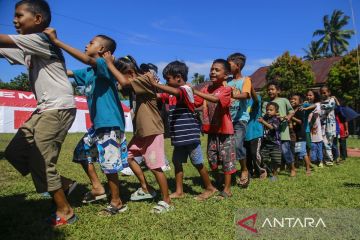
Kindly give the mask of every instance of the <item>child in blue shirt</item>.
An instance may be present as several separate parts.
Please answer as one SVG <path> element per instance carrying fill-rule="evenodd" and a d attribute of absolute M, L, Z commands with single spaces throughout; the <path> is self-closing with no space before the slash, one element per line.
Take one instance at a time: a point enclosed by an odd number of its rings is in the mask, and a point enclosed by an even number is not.
<path fill-rule="evenodd" d="M 74 152 L 74 161 L 81 163 L 92 184 L 92 190 L 85 195 L 83 202 L 91 202 L 106 197 L 104 188 L 98 178 L 92 162 L 98 160 L 103 171 L 107 177 L 111 194 L 111 199 L 110 204 L 100 213 L 106 215 L 111 215 L 126 211 L 128 207 L 122 203 L 119 194 L 119 187 L 118 172 L 127 166 L 127 151 L 124 131 L 125 127 L 125 121 L 123 112 L 117 91 L 117 82 L 109 71 L 105 61 L 101 56 L 106 52 L 114 52 L 116 48 L 116 42 L 112 39 L 104 35 L 95 36 L 86 47 L 84 53 L 64 43 L 57 38 L 55 30 L 48 28 L 45 32 L 54 44 L 67 52 L 75 58 L 84 63 L 91 66 L 84 69 L 72 71 L 68 71 L 68 76 L 74 78 L 76 83 L 80 86 L 84 86 L 91 120 L 93 125 L 79 142 Z"/>

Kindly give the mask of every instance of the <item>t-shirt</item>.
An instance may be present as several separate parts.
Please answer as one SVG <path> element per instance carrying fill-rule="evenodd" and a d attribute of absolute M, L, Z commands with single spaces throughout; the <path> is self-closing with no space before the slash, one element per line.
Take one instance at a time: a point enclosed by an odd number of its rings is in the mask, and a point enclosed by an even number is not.
<path fill-rule="evenodd" d="M 299 142 L 306 141 L 306 136 L 305 127 L 303 123 L 305 122 L 305 115 L 304 111 L 302 111 L 298 110 L 297 112 L 296 110 L 294 117 L 302 121 L 301 125 L 294 121 L 292 121 L 293 129 L 295 133 L 296 137 L 296 142 Z M 307 122 L 307 119 L 306 120 Z"/>
<path fill-rule="evenodd" d="M 119 127 L 121 131 L 125 131 L 125 120 L 123 111 L 117 90 L 117 82 L 109 71 L 105 61 L 103 58 L 96 58 L 96 68 L 90 67 L 73 71 L 75 81 L 77 85 L 85 87 L 84 91 L 87 101 L 91 120 L 95 129 L 98 129 L 104 127 Z"/>
<path fill-rule="evenodd" d="M 303 124 L 305 128 L 306 133 L 310 133 L 310 129 L 308 119 L 307 121 L 309 114 L 313 111 L 311 110 L 306 110 L 305 112 L 304 110 L 305 118 L 305 122 L 304 120 Z M 306 108 L 312 105 L 312 104 L 306 102 L 306 103 L 303 104 L 303 107 Z"/>
<path fill-rule="evenodd" d="M 323 140 L 320 117 L 321 111 L 320 103 L 315 103 L 316 106 L 314 110 L 309 114 L 308 119 L 308 120 L 310 124 L 315 113 L 317 116 L 314 122 L 313 126 L 312 126 L 309 124 L 311 136 L 311 141 L 314 142 L 319 142 L 323 141 Z"/>
<path fill-rule="evenodd" d="M 294 112 L 294 111 L 288 99 L 277 97 L 279 98 L 275 98 L 272 102 L 274 102 L 278 104 L 279 106 L 279 113 L 280 117 L 284 117 L 288 115 L 290 112 Z M 280 125 L 280 136 L 282 141 L 290 141 L 289 126 L 287 121 L 282 121 Z"/>
<path fill-rule="evenodd" d="M 234 122 L 243 121 L 248 122 L 250 117 L 248 110 L 247 112 L 248 104 L 249 100 L 247 99 L 238 100 L 232 98 L 231 101 L 230 111 L 232 120 Z M 230 88 L 231 86 L 234 94 L 247 93 L 248 93 L 250 97 L 251 87 L 251 82 L 250 78 L 246 78 L 244 77 L 240 79 L 234 79 L 230 80 L 227 84 Z"/>
<path fill-rule="evenodd" d="M 220 101 L 218 103 L 214 103 L 205 100 L 197 96 L 195 98 L 195 106 L 197 107 L 202 105 L 203 109 L 202 120 L 202 128 L 203 132 L 207 133 L 216 134 L 233 134 L 234 132 L 233 126 L 230 114 L 231 94 L 231 87 L 221 85 L 219 86 L 212 85 L 204 87 L 201 91 L 208 94 L 212 94 L 219 98 Z"/>
<path fill-rule="evenodd" d="M 266 114 L 264 117 L 264 120 L 268 123 L 273 126 L 273 129 L 268 129 L 268 128 L 264 126 L 264 131 L 263 142 L 264 144 L 268 144 L 280 146 L 281 143 L 280 138 L 280 122 L 279 118 L 275 116 L 271 117 L 268 117 Z"/>
<path fill-rule="evenodd" d="M 334 110 L 336 106 L 336 102 L 335 102 L 334 98 L 330 98 L 326 100 L 325 99 L 322 103 L 321 101 L 321 120 L 323 135 L 334 136 L 336 136 L 336 123 L 335 112 Z"/>
<path fill-rule="evenodd" d="M 185 85 L 180 87 L 179 86 L 180 94 L 178 97 L 164 93 L 160 95 L 162 99 L 163 103 L 169 103 L 169 116 L 170 134 L 172 145 L 177 146 L 189 145 L 190 144 L 200 143 L 200 126 L 194 115 L 195 108 L 194 105 L 194 97 L 193 92 L 191 87 Z"/>
<path fill-rule="evenodd" d="M 151 80 L 146 76 L 140 76 L 130 82 L 133 89 L 136 95 L 136 102 L 135 115 L 133 123 L 135 131 L 134 135 L 138 137 L 147 137 L 147 136 L 163 134 L 164 132 L 164 127 L 157 104 L 157 100 L 156 89 L 151 84 Z"/>
<path fill-rule="evenodd" d="M 262 98 L 258 94 L 257 99 L 258 97 L 258 101 L 257 103 L 252 100 L 254 99 L 249 99 L 249 107 L 248 109 L 250 118 L 247 125 L 246 132 L 245 141 L 249 141 L 254 139 L 263 137 L 263 130 L 264 132 L 263 126 L 258 120 L 262 115 Z"/>
<path fill-rule="evenodd" d="M 0 56 L 5 58 L 12 64 L 24 65 L 28 68 L 30 85 L 37 101 L 37 110 L 41 112 L 47 110 L 76 108 L 75 103 L 72 86 L 67 77 L 64 57 L 60 49 L 51 43 L 46 34 L 42 33 L 35 33 L 37 34 L 19 35 L 9 35 L 9 36 L 19 48 L 0 48 Z"/>

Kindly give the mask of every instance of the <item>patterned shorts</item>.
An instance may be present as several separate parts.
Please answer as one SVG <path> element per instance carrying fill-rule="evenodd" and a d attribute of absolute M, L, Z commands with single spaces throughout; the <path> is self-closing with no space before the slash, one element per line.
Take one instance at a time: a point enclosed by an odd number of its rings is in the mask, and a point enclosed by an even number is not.
<path fill-rule="evenodd" d="M 207 151 L 208 159 L 210 166 L 212 170 L 217 170 L 219 165 L 222 165 L 222 167 L 224 174 L 232 174 L 236 172 L 235 161 L 236 163 L 235 140 L 233 135 L 218 134 L 208 134 L 208 147 Z"/>
<path fill-rule="evenodd" d="M 80 141 L 75 148 L 74 154 L 73 161 L 79 163 L 86 161 L 90 163 L 98 161 L 102 169 L 105 174 L 109 174 L 116 173 L 120 171 L 124 168 L 128 167 L 127 156 L 128 158 L 127 145 L 124 132 L 121 131 L 117 128 L 100 128 L 95 131 L 92 126 Z"/>

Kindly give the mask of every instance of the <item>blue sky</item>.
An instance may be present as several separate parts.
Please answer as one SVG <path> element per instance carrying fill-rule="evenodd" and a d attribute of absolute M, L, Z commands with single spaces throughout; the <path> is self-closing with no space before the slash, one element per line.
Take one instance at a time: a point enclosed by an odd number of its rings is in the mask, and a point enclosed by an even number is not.
<path fill-rule="evenodd" d="M 247 63 L 244 70 L 245 75 L 250 75 L 258 68 L 269 64 L 277 57 L 287 50 L 292 54 L 300 56 L 304 55 L 302 48 L 306 48 L 310 44 L 314 30 L 322 28 L 322 19 L 324 15 L 332 13 L 335 8 L 341 10 L 347 15 L 351 16 L 349 0 L 304 0 L 300 1 L 278 0 L 254 0 L 250 1 L 238 0 L 207 1 L 203 0 L 182 1 L 166 0 L 153 1 L 80 0 L 48 0 L 52 10 L 53 17 L 51 26 L 57 29 L 58 37 L 65 42 L 79 49 L 84 50 L 86 45 L 92 37 L 98 34 L 105 34 L 114 38 L 118 45 L 115 55 L 120 56 L 130 54 L 135 57 L 138 63 L 151 62 L 159 66 L 160 70 L 169 62 L 175 60 L 181 60 L 186 62 L 190 69 L 189 78 L 196 72 L 207 75 L 212 61 L 217 58 L 225 58 L 233 52 L 241 52 L 247 56 Z M 16 0 L 0 0 L 0 33 L 9 34 L 16 34 L 12 21 Z M 11 66 L 4 60 L 0 58 L 0 79 L 6 81 L 27 70 L 22 66 Z M 358 32 L 356 37 L 360 40 L 360 0 L 352 0 Z M 71 69 L 78 69 L 86 66 L 65 54 L 67 67 Z M 350 40 L 350 49 L 356 48 L 355 37 Z M 345 29 L 353 29 L 352 20 Z"/>

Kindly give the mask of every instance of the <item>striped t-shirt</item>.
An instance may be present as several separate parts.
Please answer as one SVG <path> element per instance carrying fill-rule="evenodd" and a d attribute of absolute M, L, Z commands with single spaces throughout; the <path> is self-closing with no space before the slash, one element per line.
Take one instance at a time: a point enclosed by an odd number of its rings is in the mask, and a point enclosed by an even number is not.
<path fill-rule="evenodd" d="M 196 143 L 200 143 L 200 126 L 194 115 L 194 98 L 193 93 L 191 87 L 184 85 L 179 88 L 180 94 L 178 97 L 164 93 L 161 94 L 162 102 L 169 102 L 169 119 L 170 133 L 171 141 L 173 146 L 180 146 L 192 144 Z"/>

